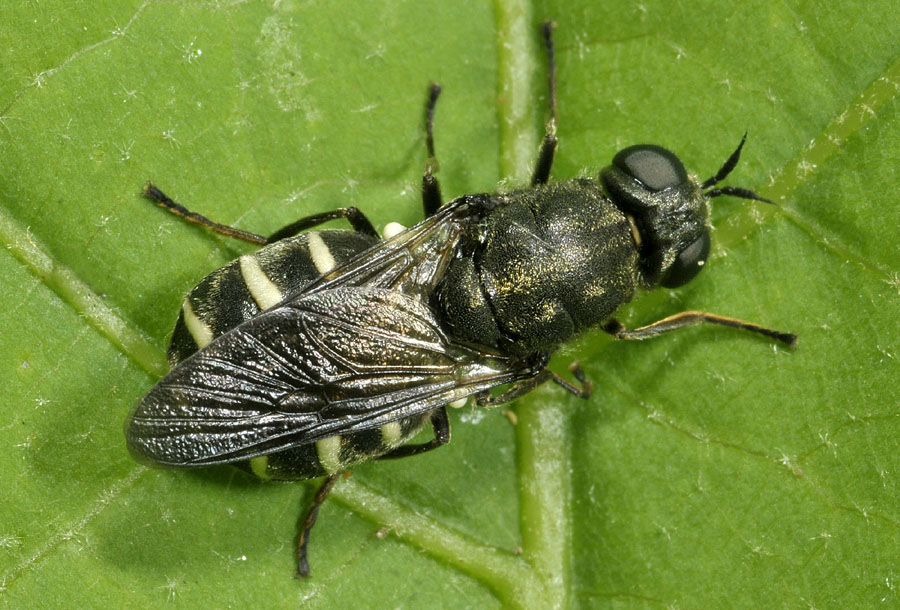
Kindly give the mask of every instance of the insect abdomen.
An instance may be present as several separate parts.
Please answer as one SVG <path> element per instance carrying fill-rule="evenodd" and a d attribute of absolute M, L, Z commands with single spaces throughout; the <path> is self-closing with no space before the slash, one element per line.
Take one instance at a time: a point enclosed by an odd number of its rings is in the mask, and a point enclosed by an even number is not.
<path fill-rule="evenodd" d="M 209 343 L 215 338 L 278 303 L 335 266 L 345 262 L 376 243 L 376 239 L 362 233 L 343 230 L 329 230 L 303 233 L 277 242 L 250 254 L 245 255 L 208 275 L 185 297 L 173 334 L 168 353 L 169 365 L 173 366 Z"/>
<path fill-rule="evenodd" d="M 343 230 L 307 232 L 282 240 L 239 258 L 208 275 L 185 297 L 169 348 L 168 357 L 171 367 L 185 359 L 224 333 L 277 304 L 335 266 L 344 263 L 376 243 L 377 239 L 362 233 Z M 333 436 L 233 464 L 264 479 L 294 480 L 319 477 L 346 469 L 355 464 L 380 456 L 405 443 L 418 432 L 430 418 L 430 412 L 394 421 L 372 430 Z"/>
<path fill-rule="evenodd" d="M 374 429 L 348 434 L 327 437 L 316 442 L 299 445 L 290 449 L 252 459 L 235 465 L 263 479 L 284 480 L 294 480 L 321 477 L 345 470 L 356 464 L 379 457 L 410 440 L 431 419 L 431 412 L 411 417 L 403 418 Z"/>

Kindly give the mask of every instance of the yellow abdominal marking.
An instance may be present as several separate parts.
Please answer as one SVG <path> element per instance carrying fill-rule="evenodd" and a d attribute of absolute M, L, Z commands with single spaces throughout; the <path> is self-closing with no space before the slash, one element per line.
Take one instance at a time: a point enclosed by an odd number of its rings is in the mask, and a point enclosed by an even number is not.
<path fill-rule="evenodd" d="M 401 441 L 402 437 L 402 429 L 400 424 L 397 420 L 384 425 L 380 429 L 382 441 L 386 447 L 393 447 Z"/>
<path fill-rule="evenodd" d="M 251 471 L 254 475 L 261 479 L 268 479 L 272 477 L 267 473 L 268 463 L 268 456 L 264 455 L 249 459 L 249 464 Z"/>
<path fill-rule="evenodd" d="M 341 437 L 338 435 L 321 439 L 316 442 L 316 450 L 320 464 L 325 471 L 329 474 L 333 474 L 341 469 L 340 455 L 341 445 Z"/>
<path fill-rule="evenodd" d="M 269 309 L 283 300 L 283 295 L 281 291 L 264 272 L 256 258 L 252 255 L 245 255 L 240 257 L 239 262 L 241 275 L 249 291 L 259 307 L 263 310 Z"/>
<path fill-rule="evenodd" d="M 197 345 L 201 349 L 210 343 L 214 337 L 211 328 L 196 315 L 190 303 L 189 298 L 185 297 L 182 308 L 184 324 Z"/>
<path fill-rule="evenodd" d="M 318 232 L 309 232 L 307 234 L 309 253 L 315 267 L 320 274 L 324 274 L 329 272 L 336 266 L 336 262 L 331 253 L 330 250 Z"/>

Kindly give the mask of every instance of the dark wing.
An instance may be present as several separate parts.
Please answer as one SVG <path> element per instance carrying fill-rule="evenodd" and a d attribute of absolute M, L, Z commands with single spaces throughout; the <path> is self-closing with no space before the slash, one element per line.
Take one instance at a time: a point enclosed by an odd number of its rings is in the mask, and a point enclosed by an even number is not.
<path fill-rule="evenodd" d="M 431 310 L 417 299 L 396 291 L 365 286 L 336 288 L 303 294 L 238 326 L 179 364 L 148 393 L 128 420 L 126 435 L 130 451 L 155 463 L 180 466 L 195 466 L 239 461 L 338 434 L 358 432 L 427 411 L 482 390 L 532 376 L 538 372 L 523 362 L 476 352 L 447 340 Z"/>
<path fill-rule="evenodd" d="M 411 296 L 425 298 L 430 295 L 452 257 L 459 254 L 457 246 L 464 231 L 479 220 L 482 215 L 499 203 L 496 198 L 486 194 L 476 194 L 461 197 L 447 204 L 436 213 L 414 226 L 390 239 L 381 242 L 327 273 L 305 287 L 298 296 L 342 286 L 369 286 L 394 289 Z"/>

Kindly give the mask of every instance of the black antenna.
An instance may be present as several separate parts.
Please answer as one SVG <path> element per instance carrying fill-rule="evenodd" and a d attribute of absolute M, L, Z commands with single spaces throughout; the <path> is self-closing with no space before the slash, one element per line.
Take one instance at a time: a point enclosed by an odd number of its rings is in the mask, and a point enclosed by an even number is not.
<path fill-rule="evenodd" d="M 734 169 L 739 161 L 741 152 L 747 137 L 746 131 L 738 146 L 714 176 L 709 178 L 701 184 L 701 189 L 707 189 L 715 185 L 726 178 Z M 751 190 L 739 187 L 727 186 L 710 190 L 704 193 L 707 198 L 711 198 L 726 195 L 769 203 L 774 205 L 774 202 L 757 194 Z"/>

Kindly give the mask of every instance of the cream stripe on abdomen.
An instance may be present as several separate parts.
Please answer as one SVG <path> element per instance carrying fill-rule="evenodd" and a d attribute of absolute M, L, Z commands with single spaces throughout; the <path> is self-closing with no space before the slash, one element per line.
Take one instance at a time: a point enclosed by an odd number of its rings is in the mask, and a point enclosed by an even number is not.
<path fill-rule="evenodd" d="M 309 253 L 315 267 L 320 274 L 325 274 L 332 270 L 336 266 L 336 262 L 331 253 L 329 248 L 319 233 L 314 231 L 307 234 Z"/>
<path fill-rule="evenodd" d="M 318 458 L 321 466 L 328 474 L 333 474 L 341 469 L 340 457 L 341 443 L 341 438 L 338 434 L 334 436 L 328 437 L 316 441 L 316 449 Z"/>
<path fill-rule="evenodd" d="M 210 343 L 214 337 L 211 327 L 198 317 L 191 306 L 189 298 L 185 298 L 182 306 L 183 316 L 185 326 L 199 348 L 201 349 Z"/>
<path fill-rule="evenodd" d="M 402 427 L 399 421 L 395 421 L 382 425 L 380 428 L 382 443 L 387 447 L 393 448 L 395 446 L 402 440 Z"/>
<path fill-rule="evenodd" d="M 283 300 L 283 295 L 281 291 L 264 272 L 255 256 L 251 255 L 243 255 L 239 260 L 241 275 L 248 289 L 258 306 L 263 310 L 269 309 Z"/>

